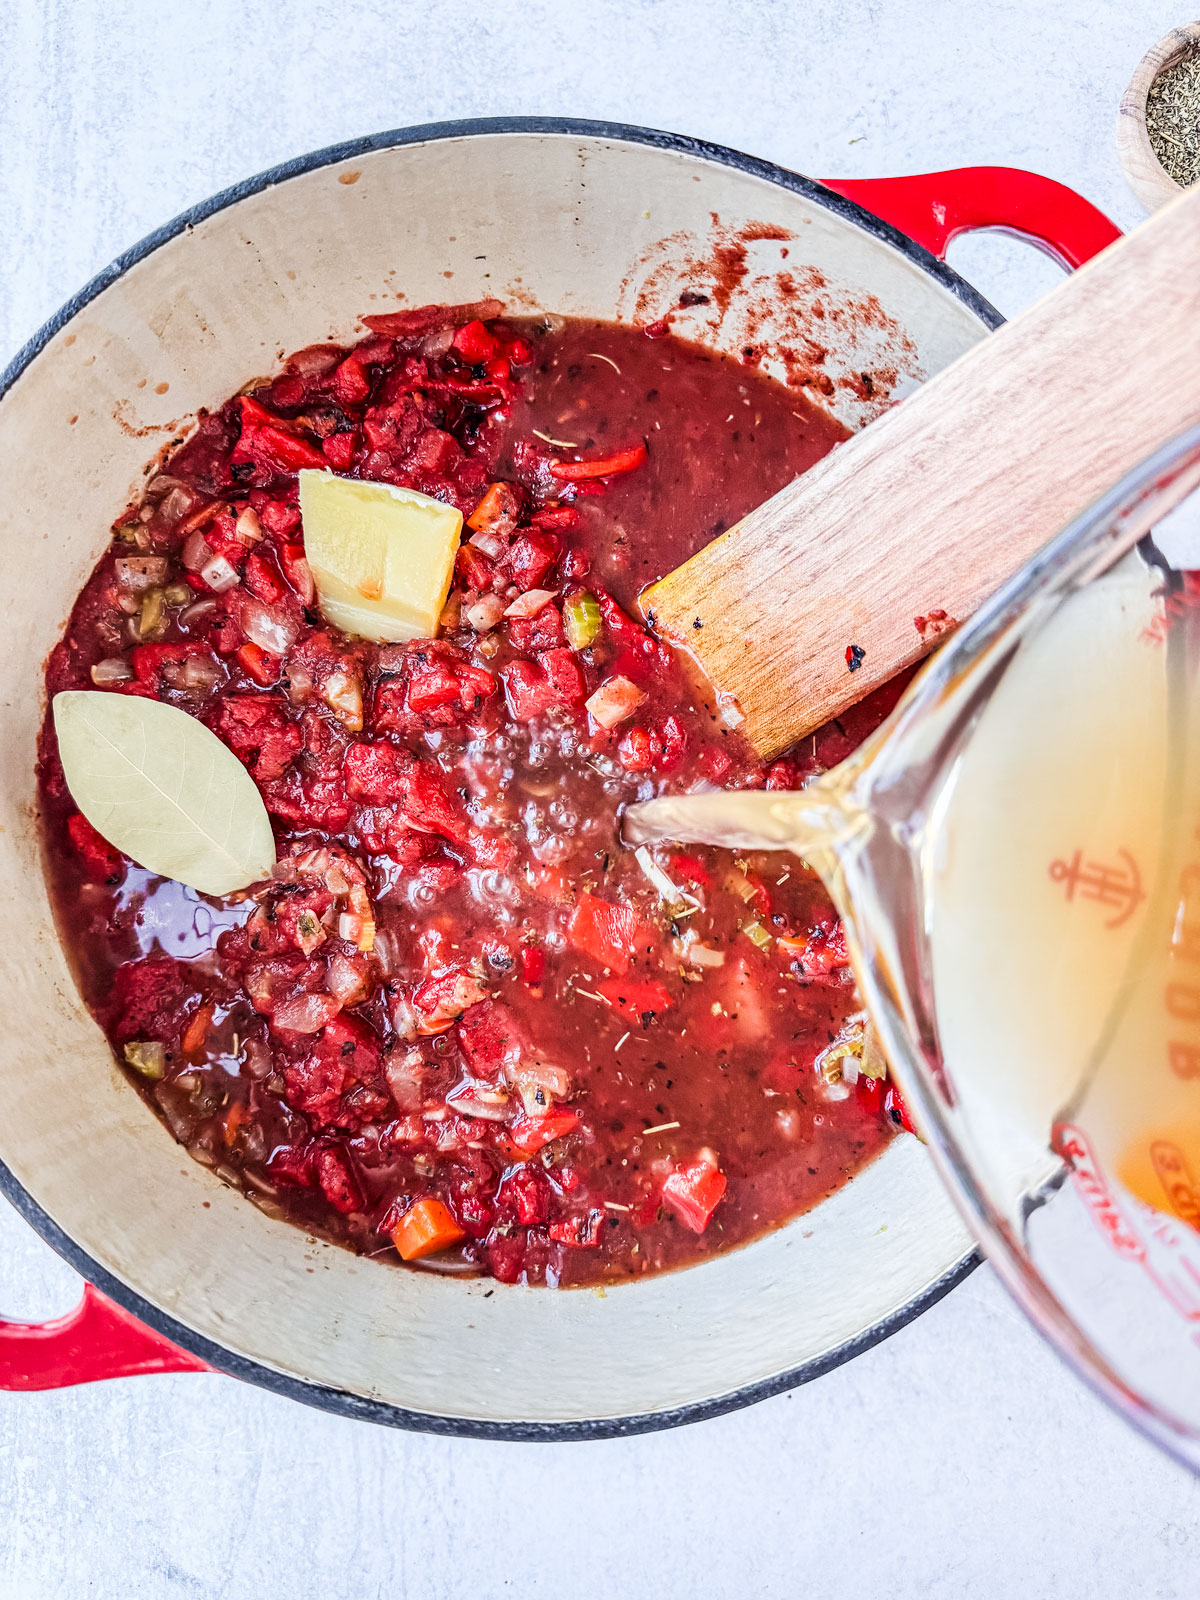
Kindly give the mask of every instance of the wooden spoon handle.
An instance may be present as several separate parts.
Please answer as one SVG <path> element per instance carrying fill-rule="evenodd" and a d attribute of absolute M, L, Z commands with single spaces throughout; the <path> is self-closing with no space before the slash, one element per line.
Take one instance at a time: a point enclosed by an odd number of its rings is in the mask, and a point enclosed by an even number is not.
<path fill-rule="evenodd" d="M 1200 188 L 1188 192 L 1103 252 L 1021 316 L 1004 326 L 642 595 L 642 610 L 662 637 L 690 652 L 720 692 L 732 699 L 745 717 L 744 730 L 762 756 L 774 755 L 922 656 L 934 641 L 939 615 L 960 622 L 1049 539 L 1138 463 L 1200 417 Z"/>

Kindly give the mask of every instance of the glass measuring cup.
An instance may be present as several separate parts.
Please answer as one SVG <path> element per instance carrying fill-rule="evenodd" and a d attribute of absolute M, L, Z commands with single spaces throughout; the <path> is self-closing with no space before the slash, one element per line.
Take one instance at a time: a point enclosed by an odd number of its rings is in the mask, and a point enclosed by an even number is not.
<path fill-rule="evenodd" d="M 1001 1277 L 1043 1332 L 1118 1410 L 1195 1469 L 1200 1470 L 1200 585 L 1200 427 L 1148 460 L 1052 542 L 937 653 L 875 736 L 836 770 L 798 794 L 700 795 L 629 808 L 626 834 L 792 847 L 822 873 L 846 922 L 859 989 L 937 1165 Z"/>

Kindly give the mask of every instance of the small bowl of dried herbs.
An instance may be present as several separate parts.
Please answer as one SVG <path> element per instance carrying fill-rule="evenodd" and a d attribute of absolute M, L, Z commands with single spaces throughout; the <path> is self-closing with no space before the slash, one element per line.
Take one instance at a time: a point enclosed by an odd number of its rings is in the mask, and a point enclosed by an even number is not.
<path fill-rule="evenodd" d="M 1152 211 L 1200 180 L 1200 22 L 1175 27 L 1148 52 L 1138 66 L 1121 101 L 1117 121 L 1116 140 L 1119 159 L 1132 191 L 1147 209 Z"/>

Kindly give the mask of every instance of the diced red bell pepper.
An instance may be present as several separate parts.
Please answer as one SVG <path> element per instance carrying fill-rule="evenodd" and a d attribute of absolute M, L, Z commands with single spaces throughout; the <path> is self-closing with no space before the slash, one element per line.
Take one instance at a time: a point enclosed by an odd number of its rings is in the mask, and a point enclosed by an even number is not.
<path fill-rule="evenodd" d="M 702 1152 L 690 1162 L 675 1168 L 663 1183 L 662 1201 L 689 1229 L 698 1234 L 704 1231 L 714 1211 L 726 1192 L 727 1181 L 709 1152 Z"/>
<path fill-rule="evenodd" d="M 648 1027 L 654 1016 L 668 1009 L 673 1003 L 671 995 L 662 983 L 655 979 L 630 979 L 621 977 L 607 979 L 597 984 L 597 990 L 615 1008 L 632 1019 L 639 1020 L 643 1027 Z"/>
<path fill-rule="evenodd" d="M 621 474 L 638 468 L 648 460 L 648 452 L 645 442 L 641 441 L 635 446 L 595 460 L 569 462 L 554 460 L 549 463 L 551 474 L 562 481 L 578 482 Z"/>
<path fill-rule="evenodd" d="M 474 319 L 458 329 L 453 338 L 453 347 L 469 365 L 477 365 L 491 362 L 499 355 L 501 348 L 499 340 L 488 329 L 482 320 Z"/>
<path fill-rule="evenodd" d="M 243 397 L 243 432 L 230 458 L 236 463 L 247 462 L 263 465 L 275 472 L 294 473 L 303 468 L 325 468 L 326 457 L 315 445 L 278 425 L 273 417 L 269 423 L 251 422 L 247 416 L 246 404 L 255 405 L 248 397 Z M 257 411 L 269 416 L 260 406 Z"/>
<path fill-rule="evenodd" d="M 578 899 L 568 926 L 568 936 L 573 946 L 616 974 L 624 975 L 630 967 L 643 930 L 634 911 L 629 907 L 612 903 L 585 892 Z"/>
<path fill-rule="evenodd" d="M 575 1113 L 564 1108 L 558 1108 L 538 1117 L 521 1116 L 509 1126 L 509 1136 L 516 1149 L 527 1155 L 532 1154 L 554 1140 L 564 1137 L 578 1127 L 579 1119 Z"/>
<path fill-rule="evenodd" d="M 546 966 L 545 952 L 540 945 L 525 944 L 520 947 L 519 956 L 520 975 L 522 982 L 530 986 L 535 986 L 543 979 Z"/>
<path fill-rule="evenodd" d="M 711 876 L 700 860 L 693 855 L 680 853 L 671 856 L 671 868 L 674 875 L 683 878 L 701 888 L 710 887 L 712 882 Z"/>

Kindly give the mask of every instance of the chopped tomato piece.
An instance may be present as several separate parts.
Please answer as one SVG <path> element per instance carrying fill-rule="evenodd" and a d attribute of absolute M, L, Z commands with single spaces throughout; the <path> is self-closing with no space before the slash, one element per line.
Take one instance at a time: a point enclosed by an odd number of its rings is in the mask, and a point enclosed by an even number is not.
<path fill-rule="evenodd" d="M 714 1210 L 725 1194 L 728 1181 L 719 1169 L 711 1151 L 702 1151 L 689 1163 L 676 1167 L 663 1183 L 662 1202 L 692 1231 L 699 1234 L 705 1230 Z"/>
<path fill-rule="evenodd" d="M 648 460 L 647 444 L 643 441 L 633 447 L 596 460 L 568 462 L 556 460 L 550 462 L 550 472 L 558 479 L 570 482 L 576 482 L 624 473 L 636 469 Z"/>
<path fill-rule="evenodd" d="M 466 1237 L 464 1230 L 458 1226 L 448 1209 L 442 1202 L 430 1196 L 418 1201 L 407 1211 L 393 1230 L 391 1235 L 394 1245 L 404 1261 L 419 1260 L 448 1248 Z"/>
<path fill-rule="evenodd" d="M 569 923 L 568 935 L 575 948 L 589 955 L 601 965 L 620 975 L 627 972 L 635 954 L 642 928 L 634 911 L 628 906 L 615 904 L 585 892 L 579 898 Z"/>

